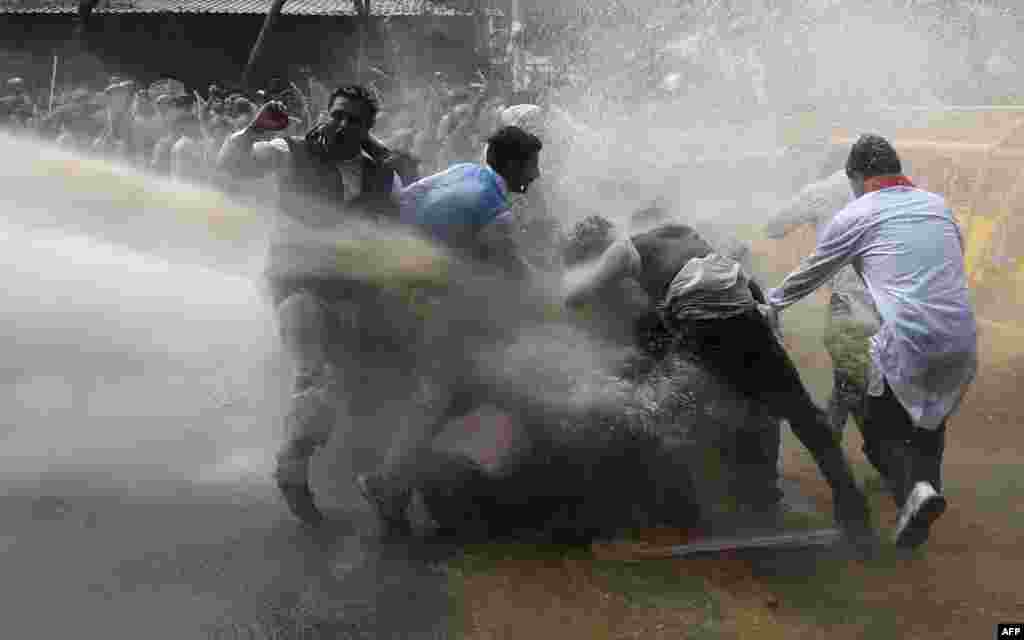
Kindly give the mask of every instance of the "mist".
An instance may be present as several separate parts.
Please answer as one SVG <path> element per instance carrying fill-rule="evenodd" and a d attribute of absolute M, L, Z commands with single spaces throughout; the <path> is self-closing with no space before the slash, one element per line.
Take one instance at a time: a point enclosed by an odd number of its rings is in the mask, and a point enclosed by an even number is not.
<path fill-rule="evenodd" d="M 791 2 L 687 3 L 644 2 L 632 5 L 623 18 L 576 27 L 552 51 L 553 58 L 577 60 L 568 86 L 558 89 L 552 101 L 572 115 L 577 126 L 565 155 L 571 159 L 562 175 L 545 176 L 564 197 L 563 217 L 567 225 L 594 212 L 623 223 L 631 213 L 660 196 L 673 203 L 680 218 L 738 225 L 759 224 L 820 170 L 820 156 L 794 150 L 799 145 L 824 144 L 835 131 L 886 133 L 886 128 L 928 115 L 895 114 L 887 108 L 894 105 L 939 106 L 957 104 L 983 104 L 1019 95 L 1022 78 L 1010 49 L 1017 18 L 1005 11 L 968 3 L 796 1 Z"/>

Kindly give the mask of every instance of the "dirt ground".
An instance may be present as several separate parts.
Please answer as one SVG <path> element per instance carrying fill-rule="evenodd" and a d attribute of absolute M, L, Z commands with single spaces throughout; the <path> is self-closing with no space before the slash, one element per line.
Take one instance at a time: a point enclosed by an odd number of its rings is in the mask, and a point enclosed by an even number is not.
<path fill-rule="evenodd" d="M 488 560 L 486 570 L 469 570 L 458 575 L 462 604 L 459 624 L 465 638 L 557 637 L 562 638 L 990 638 L 996 623 L 1024 619 L 1024 594 L 1019 581 L 1024 569 L 1024 548 L 1019 544 L 1024 521 L 1020 459 L 1024 451 L 1024 403 L 1017 394 L 1024 371 L 1024 351 L 1017 340 L 989 332 L 982 334 L 983 367 L 961 411 L 950 424 L 944 471 L 950 509 L 936 525 L 926 548 L 902 557 L 889 547 L 880 559 L 869 562 L 788 554 L 767 562 L 735 557 L 651 561 L 659 566 L 628 564 L 614 566 L 572 554 L 538 558 L 518 553 Z M 807 455 L 791 437 L 784 442 L 785 475 L 813 498 L 824 514 L 831 513 L 830 494 Z M 869 488 L 881 534 L 887 537 L 895 520 L 895 507 L 859 453 L 861 441 L 851 422 L 845 444 L 860 477 Z M 823 384 L 815 372 L 830 371 L 828 356 L 810 340 L 800 337 L 789 343 L 803 373 L 819 379 L 808 382 L 820 398 Z M 676 543 L 671 532 L 662 532 L 660 543 Z"/>

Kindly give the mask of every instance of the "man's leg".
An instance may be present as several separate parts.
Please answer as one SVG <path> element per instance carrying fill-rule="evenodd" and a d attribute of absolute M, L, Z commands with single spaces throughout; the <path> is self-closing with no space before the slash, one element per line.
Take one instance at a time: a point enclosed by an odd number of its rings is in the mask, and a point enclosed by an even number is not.
<path fill-rule="evenodd" d="M 946 510 L 947 502 L 942 494 L 941 465 L 944 450 L 945 424 L 935 431 L 916 428 L 887 383 L 882 396 L 868 396 L 863 427 L 866 450 L 876 457 L 883 476 L 897 506 L 900 510 L 895 535 L 896 545 L 913 548 L 923 544 L 929 536 L 931 524 Z"/>
<path fill-rule="evenodd" d="M 766 321 L 755 309 L 745 315 L 714 323 L 718 328 L 701 334 L 702 350 L 713 366 L 717 368 L 743 392 L 764 402 L 768 412 L 788 421 L 793 432 L 810 453 L 833 491 L 836 520 L 855 541 L 872 539 L 869 508 L 864 495 L 857 486 L 841 446 L 830 429 L 826 414 L 816 406 L 803 384 L 796 368 Z"/>
<path fill-rule="evenodd" d="M 386 536 L 409 534 L 411 529 L 407 514 L 413 491 L 420 486 L 423 474 L 430 471 L 423 466 L 430 461 L 426 454 L 434 440 L 451 420 L 467 413 L 477 406 L 477 396 L 444 380 L 422 375 L 412 414 L 404 416 L 394 435 L 381 469 L 371 474 L 362 474 L 356 477 L 357 485 L 364 497 L 374 509 Z"/>
<path fill-rule="evenodd" d="M 773 527 L 781 524 L 781 504 L 782 492 L 779 487 L 781 436 L 780 420 L 766 412 L 762 403 L 753 398 L 748 398 L 749 423 L 737 431 L 735 446 L 736 461 L 743 474 L 735 489 L 735 495 L 741 508 L 755 526 L 763 525 Z"/>
<path fill-rule="evenodd" d="M 275 477 L 279 488 L 293 514 L 307 524 L 316 525 L 322 522 L 323 516 L 315 504 L 309 485 L 309 466 L 316 449 L 328 442 L 337 417 L 334 396 L 335 372 L 328 361 L 327 354 L 329 318 L 324 303 L 308 290 L 300 290 L 287 296 L 277 307 L 282 342 L 293 361 L 295 377 L 289 408 L 285 418 L 285 440 L 277 455 Z"/>

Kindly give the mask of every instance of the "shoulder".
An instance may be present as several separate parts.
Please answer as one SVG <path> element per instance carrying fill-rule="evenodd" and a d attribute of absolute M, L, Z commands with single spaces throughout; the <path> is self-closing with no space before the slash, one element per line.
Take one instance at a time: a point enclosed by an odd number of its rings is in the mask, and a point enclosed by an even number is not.
<path fill-rule="evenodd" d="M 828 228 L 834 233 L 861 225 L 874 218 L 881 205 L 877 200 L 877 191 L 853 200 L 847 204 L 829 221 Z"/>

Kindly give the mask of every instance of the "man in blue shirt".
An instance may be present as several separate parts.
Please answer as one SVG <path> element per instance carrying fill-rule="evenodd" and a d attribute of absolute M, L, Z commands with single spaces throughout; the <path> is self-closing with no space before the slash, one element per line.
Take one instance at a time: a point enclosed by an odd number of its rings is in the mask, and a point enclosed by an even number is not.
<path fill-rule="evenodd" d="M 509 193 L 525 193 L 530 184 L 539 177 L 538 161 L 542 143 L 537 137 L 516 127 L 503 127 L 489 138 L 486 164 L 466 163 L 457 164 L 444 171 L 417 181 L 404 190 L 400 197 L 400 214 L 402 222 L 416 227 L 436 241 L 473 259 L 499 264 L 520 273 L 524 265 L 513 249 L 516 226 L 509 204 Z"/>
<path fill-rule="evenodd" d="M 508 206 L 508 192 L 524 193 L 539 174 L 538 161 L 542 143 L 536 136 L 512 126 L 501 128 L 489 138 L 486 164 L 463 163 L 418 181 L 403 190 L 400 197 L 400 220 L 418 229 L 434 240 L 473 262 L 497 267 L 511 276 L 521 278 L 531 271 L 516 249 L 517 224 Z M 473 374 L 473 349 L 466 346 L 467 336 L 453 335 L 450 330 L 424 341 L 423 367 L 420 372 L 423 419 L 416 418 L 399 427 L 383 468 L 378 473 L 361 475 L 355 478 L 360 491 L 375 511 L 385 535 L 409 533 L 410 527 L 406 512 L 414 489 L 420 484 L 423 454 L 451 419 L 470 413 L 486 391 Z M 459 344 L 450 345 L 447 336 L 457 340 Z"/>

